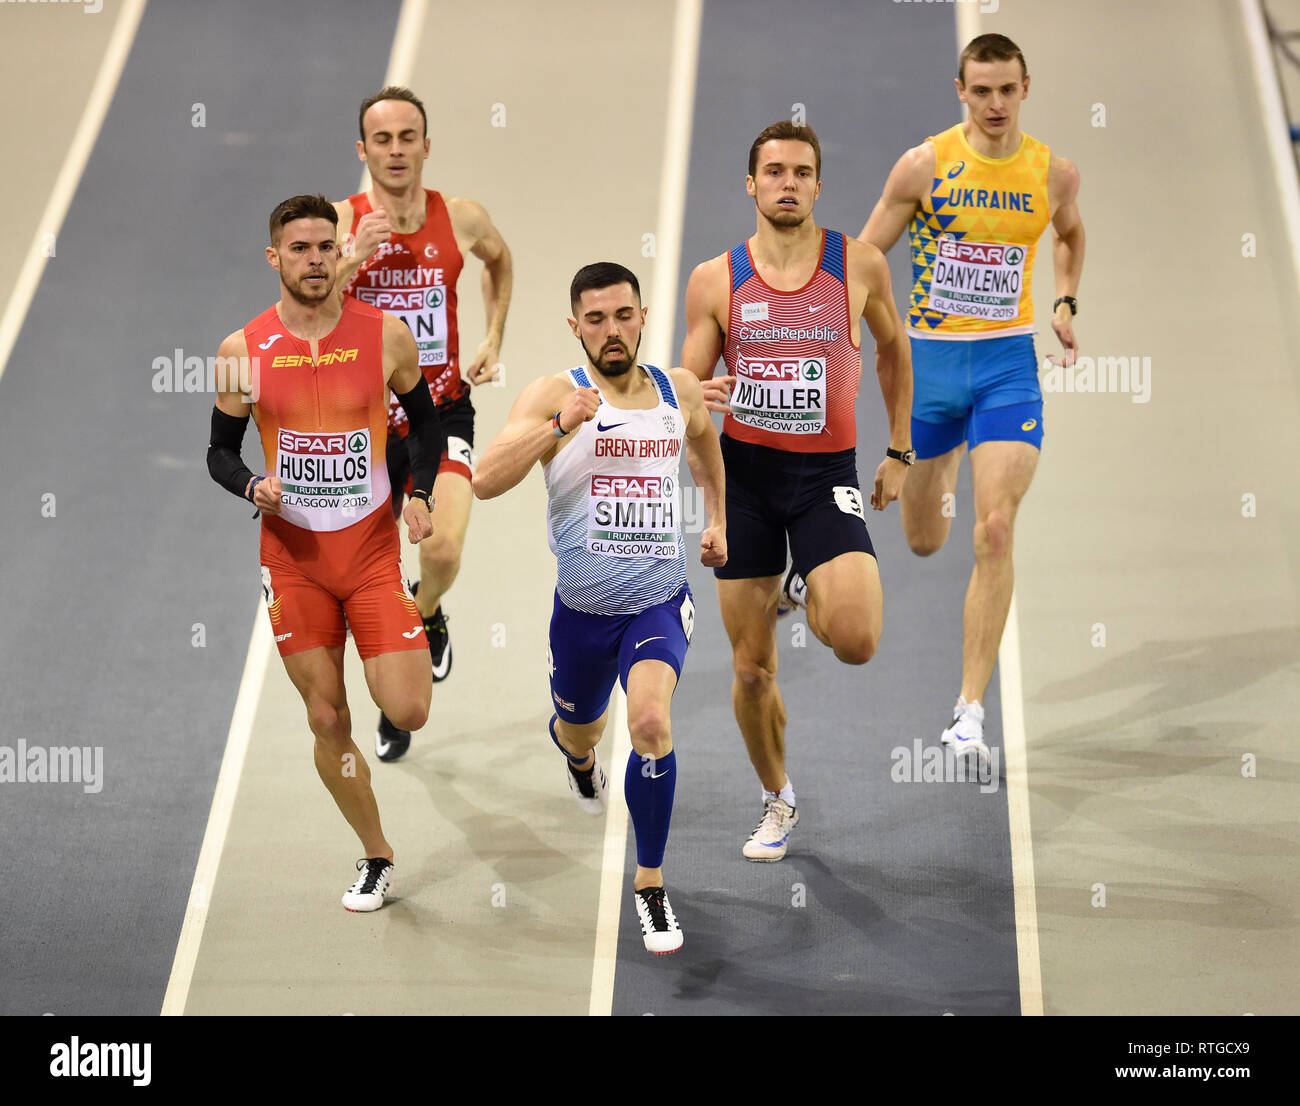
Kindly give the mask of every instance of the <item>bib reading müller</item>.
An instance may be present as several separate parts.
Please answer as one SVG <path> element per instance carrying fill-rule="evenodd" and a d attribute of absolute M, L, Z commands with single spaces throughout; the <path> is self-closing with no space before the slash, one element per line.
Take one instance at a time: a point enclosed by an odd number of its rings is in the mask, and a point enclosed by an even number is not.
<path fill-rule="evenodd" d="M 548 499 L 548 541 L 557 559 L 557 588 L 561 601 L 571 609 L 602 615 L 634 614 L 672 598 L 687 583 L 680 516 L 679 468 L 686 423 L 668 374 L 653 366 L 637 368 L 650 375 L 661 401 L 649 410 L 627 410 L 610 405 L 602 396 L 596 417 L 578 427 L 569 443 L 544 468 Z M 596 387 L 585 368 L 577 367 L 567 373 L 575 387 Z"/>

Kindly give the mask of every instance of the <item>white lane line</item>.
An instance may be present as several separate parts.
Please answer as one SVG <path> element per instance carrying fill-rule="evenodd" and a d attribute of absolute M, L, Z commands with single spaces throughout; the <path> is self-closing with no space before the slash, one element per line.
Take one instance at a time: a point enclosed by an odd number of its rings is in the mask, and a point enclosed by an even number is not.
<path fill-rule="evenodd" d="M 676 314 L 681 244 L 694 107 L 696 76 L 703 0 L 677 0 L 668 89 L 665 140 L 660 186 L 656 238 L 656 256 L 645 347 L 650 361 L 666 368 L 679 364 L 677 353 L 672 347 Z"/>
<path fill-rule="evenodd" d="M 1247 40 L 1252 60 L 1256 86 L 1263 110 L 1263 124 L 1291 249 L 1293 266 L 1300 281 L 1300 182 L 1297 178 L 1296 162 L 1289 137 L 1289 123 L 1284 110 L 1279 87 L 1274 55 L 1258 0 L 1239 0 Z"/>
<path fill-rule="evenodd" d="M 0 376 L 4 374 L 11 352 L 42 276 L 47 258 L 47 236 L 57 237 L 112 100 L 145 7 L 145 0 L 125 0 L 106 47 L 96 79 L 89 94 L 79 123 L 37 226 L 36 231 L 0 322 Z"/>
<path fill-rule="evenodd" d="M 702 7 L 702 0 L 680 0 L 676 3 L 656 238 L 656 257 L 645 346 L 648 361 L 667 368 L 679 362 L 672 348 L 675 321 L 681 242 L 694 102 Z M 613 723 L 613 759 L 604 765 L 611 781 L 611 803 L 607 810 L 589 1011 L 589 1015 L 610 1016 L 612 1007 L 628 816 L 618 783 L 632 747 L 626 721 L 626 699 L 620 687 L 615 688 Z"/>
<path fill-rule="evenodd" d="M 999 653 L 1000 688 L 1003 728 L 1003 754 L 1006 776 L 1021 1010 L 1022 1016 L 1040 1016 L 1044 1013 L 1028 784 L 1027 752 L 1017 609 L 1014 588 Z M 977 4 L 955 4 L 958 53 L 981 32 Z"/>
<path fill-rule="evenodd" d="M 263 615 L 260 600 L 222 761 L 186 911 L 161 1012 L 165 1015 L 182 1015 L 184 1011 L 216 877 L 228 830 L 271 651 L 272 639 L 268 618 Z"/>
<path fill-rule="evenodd" d="M 1043 1001 L 1028 782 L 1027 755 L 1017 608 L 1013 591 L 999 654 L 1004 759 L 1006 778 L 1021 1005 L 1022 1016 L 1043 1016 Z"/>
<path fill-rule="evenodd" d="M 606 815 L 589 1011 L 589 1015 L 607 1016 L 611 1014 L 616 963 L 620 910 L 623 888 L 628 813 L 623 796 L 623 772 L 632 748 L 627 723 L 626 698 L 620 686 L 616 685 L 612 702 L 612 715 L 608 730 L 612 736 L 612 753 L 609 760 L 601 759 L 610 782 L 609 803 Z"/>

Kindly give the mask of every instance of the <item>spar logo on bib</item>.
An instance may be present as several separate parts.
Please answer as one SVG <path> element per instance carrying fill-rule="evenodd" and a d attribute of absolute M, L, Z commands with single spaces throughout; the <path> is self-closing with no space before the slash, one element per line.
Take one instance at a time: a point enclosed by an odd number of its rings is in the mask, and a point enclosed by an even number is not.
<path fill-rule="evenodd" d="M 730 404 L 733 417 L 743 425 L 776 433 L 797 434 L 819 433 L 825 426 L 827 406 L 826 390 L 822 382 L 826 371 L 825 359 L 816 357 L 776 359 L 738 357 L 736 365 L 736 382 Z"/>
<path fill-rule="evenodd" d="M 442 307 L 445 299 L 445 293 L 443 288 L 438 287 L 428 289 L 425 299 L 425 303 L 428 308 L 435 309 Z"/>

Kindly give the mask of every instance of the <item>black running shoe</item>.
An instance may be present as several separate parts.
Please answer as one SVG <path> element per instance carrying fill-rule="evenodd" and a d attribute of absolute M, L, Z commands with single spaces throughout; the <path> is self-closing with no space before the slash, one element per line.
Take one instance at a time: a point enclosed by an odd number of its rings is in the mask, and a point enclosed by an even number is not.
<path fill-rule="evenodd" d="M 440 605 L 433 614 L 423 620 L 429 643 L 433 666 L 433 682 L 442 682 L 449 674 L 452 662 L 452 651 L 447 628 L 447 620 Z"/>
<path fill-rule="evenodd" d="M 395 761 L 401 758 L 409 748 L 411 737 L 411 732 L 397 727 L 381 712 L 376 738 L 376 754 L 381 761 Z"/>
<path fill-rule="evenodd" d="M 639 890 L 633 894 L 642 930 L 645 948 L 656 955 L 665 955 L 673 953 L 683 946 L 684 936 L 662 886 Z"/>

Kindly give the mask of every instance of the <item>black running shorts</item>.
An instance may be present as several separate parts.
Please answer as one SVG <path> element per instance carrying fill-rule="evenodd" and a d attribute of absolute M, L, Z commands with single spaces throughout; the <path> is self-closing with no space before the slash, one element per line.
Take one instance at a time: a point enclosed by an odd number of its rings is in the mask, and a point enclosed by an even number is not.
<path fill-rule="evenodd" d="M 727 565 L 713 570 L 721 579 L 747 579 L 782 575 L 787 565 L 787 541 L 795 568 L 805 579 L 813 569 L 843 553 L 858 551 L 875 556 L 865 521 L 865 507 L 858 480 L 855 449 L 827 454 L 794 452 L 738 441 L 723 433 L 721 443 L 726 475 Z"/>

